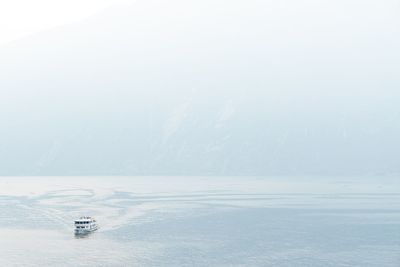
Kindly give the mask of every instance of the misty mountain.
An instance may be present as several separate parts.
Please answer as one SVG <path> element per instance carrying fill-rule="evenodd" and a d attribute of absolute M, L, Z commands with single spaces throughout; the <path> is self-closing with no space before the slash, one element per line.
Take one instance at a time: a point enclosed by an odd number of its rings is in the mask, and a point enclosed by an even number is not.
<path fill-rule="evenodd" d="M 311 1 L 306 5 L 290 1 L 278 2 L 253 0 L 228 2 L 219 0 L 192 1 L 174 0 L 170 1 L 137 1 L 135 5 L 111 8 L 84 21 L 31 36 L 0 47 L 0 175 L 277 175 L 344 175 L 400 173 L 400 83 L 399 20 L 394 10 L 390 16 L 367 1 L 364 7 L 351 6 L 351 1 L 322 2 L 318 6 Z"/>

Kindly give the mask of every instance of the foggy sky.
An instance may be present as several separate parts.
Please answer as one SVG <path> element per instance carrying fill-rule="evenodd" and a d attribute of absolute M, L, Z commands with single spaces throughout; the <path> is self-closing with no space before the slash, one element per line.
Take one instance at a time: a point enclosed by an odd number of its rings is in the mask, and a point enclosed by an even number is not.
<path fill-rule="evenodd" d="M 112 7 L 83 21 L 37 34 L 0 46 L 0 174 L 13 175 L 52 174 L 215 174 L 222 175 L 317 174 L 321 175 L 386 174 L 399 173 L 400 94 L 399 89 L 400 46 L 399 3 L 394 1 L 192 1 L 175 0 L 171 1 L 138 1 L 131 5 Z"/>

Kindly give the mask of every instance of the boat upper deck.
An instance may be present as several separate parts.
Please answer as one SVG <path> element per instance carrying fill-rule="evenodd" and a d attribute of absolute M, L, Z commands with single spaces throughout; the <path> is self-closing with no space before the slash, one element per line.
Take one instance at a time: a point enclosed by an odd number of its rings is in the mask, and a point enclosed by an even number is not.
<path fill-rule="evenodd" d="M 83 224 L 96 222 L 96 220 L 94 218 L 90 217 L 82 217 L 77 220 L 75 220 L 75 223 L 78 224 Z"/>

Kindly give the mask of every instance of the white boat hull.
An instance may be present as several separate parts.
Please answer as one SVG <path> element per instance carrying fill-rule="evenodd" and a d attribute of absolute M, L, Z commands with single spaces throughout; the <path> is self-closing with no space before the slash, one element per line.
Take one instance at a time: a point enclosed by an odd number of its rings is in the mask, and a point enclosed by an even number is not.
<path fill-rule="evenodd" d="M 75 234 L 87 234 L 95 231 L 98 230 L 98 227 L 90 229 L 75 229 Z"/>

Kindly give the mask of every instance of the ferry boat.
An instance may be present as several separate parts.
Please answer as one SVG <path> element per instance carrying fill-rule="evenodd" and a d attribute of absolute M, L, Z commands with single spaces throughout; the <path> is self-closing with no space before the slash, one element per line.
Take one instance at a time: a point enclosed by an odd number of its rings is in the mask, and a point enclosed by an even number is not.
<path fill-rule="evenodd" d="M 97 230 L 99 228 L 95 219 L 91 217 L 81 217 L 77 220 L 75 220 L 75 234 L 86 234 Z"/>

